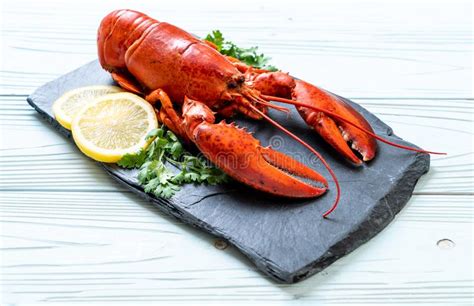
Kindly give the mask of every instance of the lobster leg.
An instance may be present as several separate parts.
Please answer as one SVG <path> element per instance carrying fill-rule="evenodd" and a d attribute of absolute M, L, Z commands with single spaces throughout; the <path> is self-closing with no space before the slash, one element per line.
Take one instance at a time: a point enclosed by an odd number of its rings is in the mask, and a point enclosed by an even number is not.
<path fill-rule="evenodd" d="M 156 89 L 144 98 L 153 105 L 154 105 L 159 101 L 161 105 L 159 112 L 160 121 L 164 123 L 170 130 L 184 140 L 189 142 L 189 139 L 183 127 L 182 118 L 177 114 L 169 97 L 162 89 Z"/>
<path fill-rule="evenodd" d="M 170 129 L 174 133 L 186 141 L 189 141 L 182 127 L 182 120 L 176 112 L 173 107 L 173 105 L 168 96 L 162 89 L 156 89 L 146 96 L 145 98 L 150 104 L 154 105 L 159 101 L 161 105 L 160 111 L 156 110 L 157 111 L 158 119 Z M 112 72 L 111 74 L 113 79 L 123 88 L 129 91 L 139 95 L 144 95 L 138 84 L 134 79 L 134 78 L 127 73 Z"/>
<path fill-rule="evenodd" d="M 159 120 L 164 124 L 174 133 L 186 141 L 189 141 L 182 127 L 182 121 L 180 117 L 176 112 L 173 107 L 173 105 L 168 96 L 162 89 L 156 89 L 146 96 L 145 98 L 150 104 L 154 105 L 159 101 L 161 105 L 160 111 L 156 110 Z M 127 90 L 136 94 L 142 95 L 143 93 L 138 84 L 128 73 L 124 73 L 112 72 L 111 74 L 113 79 L 123 88 Z"/>
<path fill-rule="evenodd" d="M 233 124 L 228 124 L 223 121 L 216 125 L 215 118 L 211 110 L 204 104 L 186 97 L 183 107 L 184 126 L 188 136 L 205 156 L 230 176 L 239 181 L 256 189 L 276 195 L 297 198 L 307 198 L 319 196 L 326 192 L 328 183 L 320 174 L 292 158 L 270 148 L 261 146 L 260 142 L 249 133 Z M 304 177 L 315 182 L 320 186 L 315 186 L 299 179 L 295 176 Z"/>
<path fill-rule="evenodd" d="M 356 111 L 349 105 L 337 97 L 311 84 L 300 80 L 296 80 L 287 74 L 280 72 L 267 72 L 252 76 L 255 88 L 265 95 L 280 97 L 297 101 L 332 112 L 344 118 L 358 126 L 373 133 L 369 123 Z M 377 146 L 375 139 L 368 134 L 355 127 L 335 118 L 309 108 L 301 106 L 296 106 L 297 110 L 308 125 L 315 129 L 317 133 L 337 151 L 347 159 L 356 164 L 361 164 L 362 160 L 352 150 L 356 150 L 365 162 L 374 158 Z"/>
<path fill-rule="evenodd" d="M 114 80 L 123 88 L 126 90 L 136 94 L 142 94 L 142 89 L 141 91 L 140 87 L 136 81 L 132 79 L 133 78 L 124 73 L 114 72 L 112 72 L 111 75 Z"/>

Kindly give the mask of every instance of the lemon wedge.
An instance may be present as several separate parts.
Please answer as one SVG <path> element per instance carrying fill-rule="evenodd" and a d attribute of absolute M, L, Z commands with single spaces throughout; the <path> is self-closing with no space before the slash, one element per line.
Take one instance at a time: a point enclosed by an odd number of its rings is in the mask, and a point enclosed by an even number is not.
<path fill-rule="evenodd" d="M 110 94 L 97 98 L 80 109 L 74 118 L 72 124 L 72 132 L 73 138 L 80 150 L 86 155 L 95 160 L 110 163 L 114 163 L 120 160 L 127 153 L 135 153 L 149 144 L 145 138 L 147 134 L 158 126 L 156 115 L 152 106 L 145 100 L 134 94 L 124 92 L 120 93 Z"/>
<path fill-rule="evenodd" d="M 106 94 L 123 92 L 122 88 L 115 86 L 100 85 L 98 86 L 88 86 L 75 89 L 67 92 L 54 102 L 53 107 L 53 112 L 56 120 L 65 128 L 69 130 L 71 129 L 72 120 L 77 112 L 85 105 L 95 99 Z"/>

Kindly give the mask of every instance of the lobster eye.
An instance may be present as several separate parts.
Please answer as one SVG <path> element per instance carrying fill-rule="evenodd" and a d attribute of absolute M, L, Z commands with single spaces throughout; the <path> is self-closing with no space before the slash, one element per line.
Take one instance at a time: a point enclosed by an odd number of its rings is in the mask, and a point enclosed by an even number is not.
<path fill-rule="evenodd" d="M 229 89 L 234 89 L 238 87 L 244 83 L 245 81 L 245 77 L 242 75 L 238 76 L 235 76 L 229 81 L 227 85 Z"/>
<path fill-rule="evenodd" d="M 233 89 L 237 88 L 238 85 L 237 82 L 236 82 L 232 80 L 233 81 L 230 81 L 227 85 L 227 86 L 229 89 Z"/>

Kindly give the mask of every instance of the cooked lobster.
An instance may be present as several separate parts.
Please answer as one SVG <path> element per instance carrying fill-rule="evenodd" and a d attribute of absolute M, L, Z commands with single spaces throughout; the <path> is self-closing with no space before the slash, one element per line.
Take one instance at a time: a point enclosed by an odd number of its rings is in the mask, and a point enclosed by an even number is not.
<path fill-rule="evenodd" d="M 256 119 L 265 119 L 301 143 L 320 158 L 335 181 L 337 192 L 336 200 L 333 206 L 325 215 L 329 214 L 337 204 L 340 192 L 337 180 L 331 169 L 317 151 L 269 117 L 267 113 L 270 107 L 284 112 L 289 110 L 270 102 L 276 101 L 295 105 L 303 120 L 345 158 L 355 164 L 370 160 L 375 156 L 377 147 L 376 139 L 401 147 L 378 137 L 364 118 L 350 106 L 337 97 L 326 91 L 282 72 L 272 72 L 251 67 L 235 59 L 221 55 L 212 44 L 201 40 L 173 25 L 155 20 L 140 12 L 129 10 L 116 10 L 102 20 L 98 32 L 98 53 L 100 63 L 120 86 L 130 91 L 144 96 L 148 101 L 156 106 L 160 121 L 185 141 L 194 143 L 205 156 L 233 178 L 256 189 L 280 196 L 309 198 L 319 196 L 327 190 L 328 184 L 322 175 L 292 158 L 268 147 L 263 147 L 251 134 L 233 124 L 222 122 L 216 124 L 214 114 L 227 118 L 240 114 Z M 319 184 L 318 186 L 304 182 L 294 176 L 306 177 Z M 353 149 L 360 153 L 362 160 L 354 153 Z"/>

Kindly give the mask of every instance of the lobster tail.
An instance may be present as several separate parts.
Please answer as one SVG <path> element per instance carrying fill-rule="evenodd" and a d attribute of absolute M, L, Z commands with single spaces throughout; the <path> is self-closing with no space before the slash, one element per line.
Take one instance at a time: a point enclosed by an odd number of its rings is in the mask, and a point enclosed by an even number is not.
<path fill-rule="evenodd" d="M 126 63 L 126 54 L 129 47 L 142 36 L 145 31 L 149 28 L 151 24 L 159 22 L 144 14 L 133 10 L 117 10 L 108 14 L 102 21 L 99 27 L 97 41 L 99 61 L 102 67 L 109 71 L 116 71 L 127 68 Z"/>

